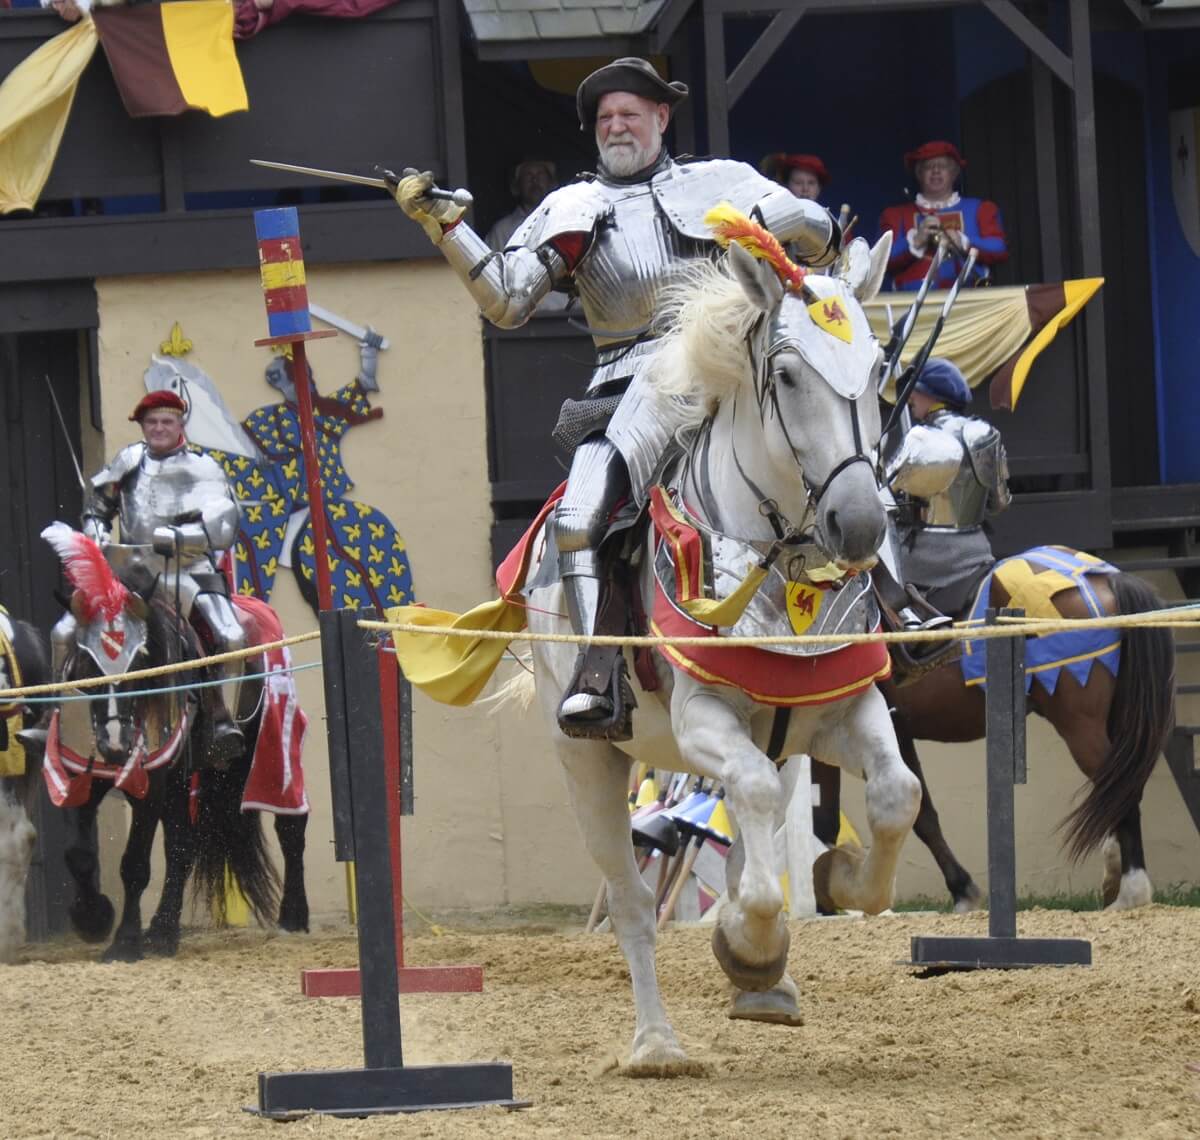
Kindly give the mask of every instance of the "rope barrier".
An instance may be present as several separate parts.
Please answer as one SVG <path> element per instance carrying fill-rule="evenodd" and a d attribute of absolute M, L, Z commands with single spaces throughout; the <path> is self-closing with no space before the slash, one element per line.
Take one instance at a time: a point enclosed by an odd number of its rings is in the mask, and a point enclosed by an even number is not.
<path fill-rule="evenodd" d="M 934 630 L 809 635 L 711 636 L 668 637 L 556 634 L 525 631 L 515 633 L 364 620 L 357 623 L 360 629 L 473 639 L 634 647 L 703 646 L 714 648 L 740 648 L 779 645 L 836 645 L 882 643 L 890 644 L 1028 636 L 1102 628 L 1200 628 L 1200 605 L 1187 604 L 1166 609 L 1085 619 L 1053 619 L 1001 616 L 993 626 L 970 621 Z M 30 698 L 77 691 L 202 669 L 209 665 L 258 656 L 266 652 L 319 639 L 320 631 L 311 631 L 266 644 L 125 673 L 0 690 L 1 702 L 54 703 Z M 132 695 L 145 696 L 225 683 L 218 681 L 142 690 Z M 320 666 L 318 662 L 279 671 L 299 671 Z M 78 695 L 62 695 L 58 701 L 88 699 Z M 241 679 L 255 679 L 269 674 L 255 674 Z"/>
<path fill-rule="evenodd" d="M 175 663 L 117 674 L 0 690 L 0 700 L 5 702 L 30 696 L 101 687 L 131 680 L 140 680 L 181 672 L 197 670 L 206 666 L 260 655 L 270 651 L 314 640 L 321 636 L 318 630 L 272 642 L 195 659 L 191 661 Z"/>
<path fill-rule="evenodd" d="M 480 630 L 361 620 L 358 624 L 362 629 L 471 639 L 581 644 L 634 647 L 701 646 L 712 648 L 740 648 L 779 645 L 844 645 L 882 642 L 887 644 L 956 640 L 963 641 L 997 637 L 1042 636 L 1050 633 L 1083 631 L 1088 629 L 1145 627 L 1200 628 L 1200 612 L 1192 614 L 1190 607 L 1182 617 L 1169 616 L 1179 610 L 1159 610 L 1086 619 L 1044 619 L 1010 618 L 1002 624 L 991 625 L 957 624 L 935 630 L 810 635 L 704 636 L 675 637 L 594 635 L 590 637 L 566 634 Z"/>
<path fill-rule="evenodd" d="M 116 700 L 133 699 L 176 692 L 187 692 L 197 689 L 215 687 L 231 683 L 228 679 L 202 681 L 164 687 L 130 690 L 111 694 L 111 698 Z M 289 674 L 321 667 L 323 661 L 319 661 L 262 672 L 243 674 L 232 680 L 237 683 L 262 679 L 281 674 Z M 94 700 L 98 698 L 87 694 L 65 693 L 57 696 L 29 697 L 23 699 L 23 704 L 55 704 Z"/>

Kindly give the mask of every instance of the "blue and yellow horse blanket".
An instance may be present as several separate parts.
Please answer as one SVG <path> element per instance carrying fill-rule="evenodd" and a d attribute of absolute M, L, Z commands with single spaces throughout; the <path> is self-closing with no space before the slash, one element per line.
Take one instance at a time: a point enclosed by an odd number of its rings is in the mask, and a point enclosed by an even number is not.
<path fill-rule="evenodd" d="M 993 579 L 1010 595 L 1006 607 L 1023 609 L 1027 617 L 1053 619 L 1061 617 L 1052 599 L 1065 590 L 1078 589 L 1092 617 L 1106 616 L 1090 578 L 1119 573 L 1115 567 L 1087 553 L 1060 546 L 1041 546 L 997 562 L 982 583 L 967 619 L 982 622 L 991 603 Z M 1120 663 L 1121 631 L 1113 627 L 1035 635 L 1025 639 L 1025 689 L 1027 693 L 1035 677 L 1051 695 L 1064 668 L 1083 686 L 1087 684 L 1093 666 L 1098 663 L 1116 677 Z M 966 686 L 986 684 L 986 641 L 965 640 L 959 661 Z"/>

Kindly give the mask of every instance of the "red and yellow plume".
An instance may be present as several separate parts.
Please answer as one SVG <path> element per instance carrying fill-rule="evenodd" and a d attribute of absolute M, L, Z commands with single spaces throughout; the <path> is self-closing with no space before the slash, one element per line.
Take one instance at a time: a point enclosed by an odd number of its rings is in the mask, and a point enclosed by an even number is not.
<path fill-rule="evenodd" d="M 722 248 L 728 248 L 731 241 L 736 241 L 756 258 L 770 263 L 786 286 L 796 292 L 802 290 L 806 271 L 789 258 L 782 245 L 766 228 L 739 211 L 728 202 L 722 202 L 705 214 L 704 223 L 712 229 L 715 239 Z"/>

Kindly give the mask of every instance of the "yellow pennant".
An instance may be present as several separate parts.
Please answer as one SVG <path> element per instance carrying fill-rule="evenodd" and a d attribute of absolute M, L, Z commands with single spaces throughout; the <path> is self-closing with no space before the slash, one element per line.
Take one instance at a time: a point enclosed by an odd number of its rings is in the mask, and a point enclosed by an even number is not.
<path fill-rule="evenodd" d="M 818 615 L 823 599 L 824 591 L 811 585 L 795 582 L 788 582 L 786 589 L 786 601 L 788 614 L 793 631 L 798 635 L 806 633 Z"/>
<path fill-rule="evenodd" d="M 813 320 L 821 329 L 845 343 L 852 343 L 853 335 L 853 327 L 849 316 L 840 298 L 835 296 L 828 299 L 818 300 L 806 306 Z"/>

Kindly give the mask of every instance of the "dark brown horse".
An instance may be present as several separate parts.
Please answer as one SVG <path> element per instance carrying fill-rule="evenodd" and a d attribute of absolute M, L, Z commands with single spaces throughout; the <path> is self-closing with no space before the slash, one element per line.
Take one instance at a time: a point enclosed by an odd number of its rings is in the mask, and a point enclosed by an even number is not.
<path fill-rule="evenodd" d="M 1173 722 L 1174 652 L 1171 632 L 1164 628 L 1133 627 L 1123 631 L 1118 676 L 1095 664 L 1083 686 L 1064 668 L 1052 695 L 1035 676 L 1029 691 L 1026 710 L 1041 716 L 1056 729 L 1090 786 L 1084 798 L 1062 821 L 1067 855 L 1076 860 L 1103 846 L 1106 866 L 1101 890 L 1103 905 L 1125 910 L 1151 902 L 1151 884 L 1145 869 L 1140 817 L 1141 794 Z M 948 846 L 926 783 L 914 742 L 919 739 L 953 744 L 975 741 L 985 737 L 985 696 L 980 686 L 966 687 L 958 660 L 952 660 L 905 685 L 889 681 L 883 685 L 906 763 L 922 782 L 922 802 L 914 830 L 933 855 L 958 910 L 974 909 L 982 893 Z M 1162 608 L 1162 602 L 1139 578 L 1122 573 L 1090 576 L 1089 581 L 1104 612 L 1109 615 L 1137 613 Z M 820 786 L 821 807 L 813 814 L 818 837 L 828 844 L 836 834 L 839 811 L 838 770 L 814 763 L 814 779 Z M 1063 618 L 1092 617 L 1080 592 L 1072 587 L 1053 596 L 1053 604 Z M 1003 586 L 993 578 L 990 604 L 998 608 L 1010 602 Z"/>

